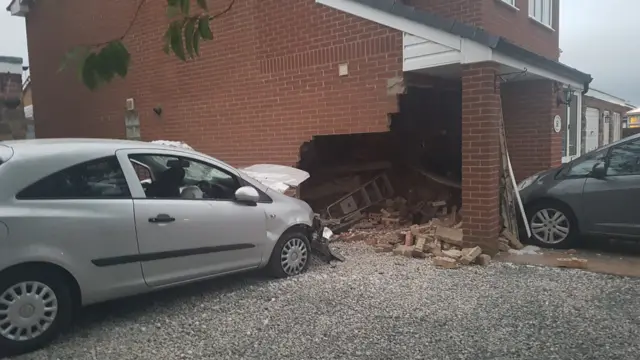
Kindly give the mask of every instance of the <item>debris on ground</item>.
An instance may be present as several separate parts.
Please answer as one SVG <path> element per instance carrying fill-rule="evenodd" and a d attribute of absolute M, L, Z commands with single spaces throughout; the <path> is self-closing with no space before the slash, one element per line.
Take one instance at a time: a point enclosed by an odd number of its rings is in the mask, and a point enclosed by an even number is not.
<path fill-rule="evenodd" d="M 539 247 L 531 245 L 529 245 L 519 249 L 510 249 L 507 251 L 511 254 L 518 255 L 540 255 L 543 253 L 539 252 L 542 250 Z"/>
<path fill-rule="evenodd" d="M 559 268 L 560 267 L 571 268 L 579 269 L 583 269 L 587 268 L 588 260 L 574 257 L 570 257 L 572 258 L 559 258 L 557 259 Z"/>

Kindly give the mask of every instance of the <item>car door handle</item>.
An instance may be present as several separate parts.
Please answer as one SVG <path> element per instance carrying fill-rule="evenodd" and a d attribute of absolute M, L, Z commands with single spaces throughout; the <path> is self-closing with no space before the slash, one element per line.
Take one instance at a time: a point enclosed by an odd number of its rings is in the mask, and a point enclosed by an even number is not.
<path fill-rule="evenodd" d="M 155 217 L 149 218 L 149 222 L 152 223 L 165 223 L 174 222 L 175 220 L 176 219 L 172 217 L 167 214 L 159 214 Z"/>

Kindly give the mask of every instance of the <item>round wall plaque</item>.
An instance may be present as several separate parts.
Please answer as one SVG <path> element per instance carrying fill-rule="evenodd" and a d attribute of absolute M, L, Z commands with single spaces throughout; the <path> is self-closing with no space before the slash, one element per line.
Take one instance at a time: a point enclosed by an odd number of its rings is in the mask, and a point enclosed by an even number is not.
<path fill-rule="evenodd" d="M 560 115 L 556 115 L 554 118 L 553 123 L 553 128 L 556 133 L 559 133 L 562 129 L 562 122 L 561 117 Z"/>

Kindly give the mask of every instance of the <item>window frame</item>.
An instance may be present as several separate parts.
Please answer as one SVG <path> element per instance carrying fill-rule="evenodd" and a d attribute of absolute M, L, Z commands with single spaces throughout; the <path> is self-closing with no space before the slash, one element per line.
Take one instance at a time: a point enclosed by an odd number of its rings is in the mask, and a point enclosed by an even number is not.
<path fill-rule="evenodd" d="M 516 0 L 498 0 L 512 8 L 516 10 L 518 10 L 517 6 L 516 5 Z"/>
<path fill-rule="evenodd" d="M 50 173 L 32 182 L 15 193 L 14 198 L 19 201 L 49 201 L 72 200 L 131 200 L 133 197 L 131 187 L 127 178 L 122 164 L 116 155 L 109 155 L 81 162 Z M 126 185 L 129 195 L 122 196 L 102 197 L 26 197 L 21 196 L 22 193 L 33 186 L 54 175 L 68 171 L 71 169 L 93 163 L 98 163 L 109 159 L 114 159 L 119 166 L 122 173 L 122 178 Z"/>
<path fill-rule="evenodd" d="M 555 0 L 529 0 L 529 18 L 538 23 L 550 29 L 555 30 L 553 21 L 554 11 L 553 13 L 554 3 Z M 545 22 L 545 16 L 548 16 L 548 22 Z M 536 14 L 536 10 L 540 11 L 539 15 Z"/>
<path fill-rule="evenodd" d="M 610 146 L 609 147 L 607 153 L 605 164 L 605 176 L 607 177 L 611 177 L 634 176 L 640 176 L 640 172 L 636 174 L 609 174 L 609 170 L 611 161 L 611 159 L 614 149 L 615 149 L 626 144 L 634 142 L 640 142 L 640 138 L 638 138 L 631 140 L 622 142 L 622 143 Z"/>

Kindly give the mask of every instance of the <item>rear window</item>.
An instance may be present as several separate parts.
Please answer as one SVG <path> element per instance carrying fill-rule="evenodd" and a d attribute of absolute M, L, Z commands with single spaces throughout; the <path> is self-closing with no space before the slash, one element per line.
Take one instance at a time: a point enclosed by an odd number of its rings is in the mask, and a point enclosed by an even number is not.
<path fill-rule="evenodd" d="M 0 165 L 3 163 L 7 162 L 13 155 L 13 149 L 7 146 L 3 145 L 0 144 Z"/>

